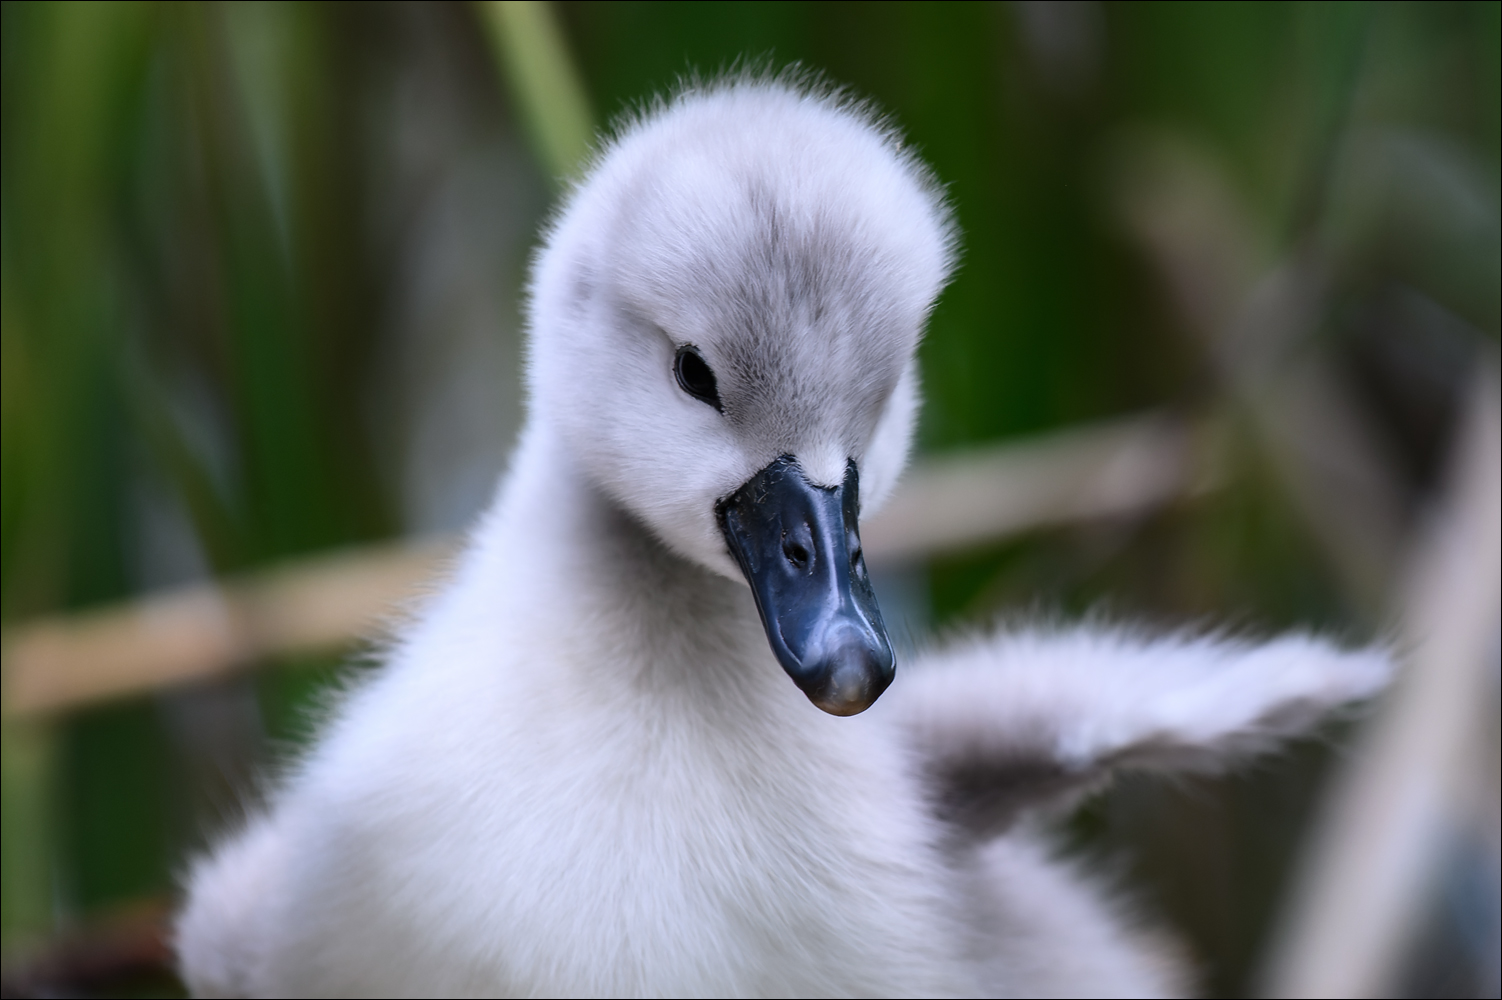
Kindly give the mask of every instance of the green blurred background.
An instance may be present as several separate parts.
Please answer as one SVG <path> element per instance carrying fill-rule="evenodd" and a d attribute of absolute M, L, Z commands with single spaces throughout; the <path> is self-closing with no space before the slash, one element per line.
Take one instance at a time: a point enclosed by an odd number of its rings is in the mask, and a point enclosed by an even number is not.
<path fill-rule="evenodd" d="M 963 232 L 963 263 L 924 340 L 921 450 L 936 453 L 1150 409 L 1216 423 L 1228 454 L 1221 489 L 1138 518 L 1047 530 L 902 571 L 908 617 L 941 629 L 1010 612 L 1107 613 L 1167 626 L 1211 622 L 1259 632 L 1302 623 L 1362 641 L 1381 628 L 1397 542 L 1434 492 L 1461 385 L 1499 336 L 1499 3 L 655 3 L 615 0 L 551 5 L 595 121 L 602 125 L 694 73 L 801 62 L 887 111 L 946 184 Z M 522 416 L 518 300 L 536 231 L 562 189 L 491 44 L 485 9 L 461 3 L 4 3 L 0 267 L 3 295 L 0 607 L 7 625 L 344 545 L 459 530 L 487 501 Z M 306 712 L 341 657 L 267 664 L 234 680 L 174 689 L 53 719 L 6 721 L 2 915 L 10 963 L 59 931 L 170 893 L 185 856 L 236 812 L 237 790 L 307 736 Z M 1246 996 L 1304 824 L 1342 731 L 1338 727 L 1245 775 L 1180 783 L 1125 782 L 1070 821 L 1070 841 L 1185 942 L 1211 995 Z M 1312 364 L 1360 427 L 1384 483 L 1386 536 L 1352 557 L 1300 500 L 1258 407 L 1272 406 L 1247 368 L 1304 373 Z M 1319 308 L 1297 338 L 1251 363 L 1213 339 L 1231 303 L 1279 268 L 1318 276 Z M 1408 987 L 1417 995 L 1487 995 L 1460 941 L 1438 903 Z M 170 988 L 150 975 L 102 992 Z"/>

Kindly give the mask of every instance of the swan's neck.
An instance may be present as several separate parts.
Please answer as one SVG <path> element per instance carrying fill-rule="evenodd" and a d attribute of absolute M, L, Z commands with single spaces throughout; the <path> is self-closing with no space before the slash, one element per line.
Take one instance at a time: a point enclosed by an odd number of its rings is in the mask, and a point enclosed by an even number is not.
<path fill-rule="evenodd" d="M 788 702 L 803 710 L 809 706 L 777 664 L 767 645 L 749 588 L 672 553 L 649 529 L 588 480 L 547 427 L 534 422 L 525 433 L 511 473 L 496 506 L 480 529 L 470 571 L 507 584 L 490 612 L 552 647 L 538 661 L 565 664 L 570 676 L 552 678 L 555 683 L 573 685 L 618 712 L 634 699 L 646 699 L 655 713 L 675 702 L 708 714 L 787 711 Z"/>

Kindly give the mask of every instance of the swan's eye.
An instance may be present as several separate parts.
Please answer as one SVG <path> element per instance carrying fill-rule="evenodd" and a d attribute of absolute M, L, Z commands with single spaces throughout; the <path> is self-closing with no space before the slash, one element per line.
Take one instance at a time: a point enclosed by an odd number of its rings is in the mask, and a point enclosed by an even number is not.
<path fill-rule="evenodd" d="M 723 409 L 718 393 L 715 375 L 694 347 L 684 346 L 679 349 L 675 358 L 674 371 L 679 386 L 688 394 L 723 413 Z"/>

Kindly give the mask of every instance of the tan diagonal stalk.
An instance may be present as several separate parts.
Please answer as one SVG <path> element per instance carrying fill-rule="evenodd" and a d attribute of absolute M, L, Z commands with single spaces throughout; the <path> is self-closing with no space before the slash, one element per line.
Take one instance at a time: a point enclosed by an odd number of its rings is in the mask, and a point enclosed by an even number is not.
<path fill-rule="evenodd" d="M 1303 862 L 1303 875 L 1269 962 L 1268 993 L 1276 998 L 1389 997 L 1440 862 L 1446 828 L 1461 821 L 1460 786 L 1473 765 L 1466 757 L 1486 711 L 1496 711 L 1487 676 L 1488 647 L 1496 630 L 1502 582 L 1502 414 L 1495 371 L 1477 379 L 1456 451 L 1445 498 L 1415 554 L 1402 605 L 1402 646 L 1409 651 L 1407 671 L 1362 737 L 1331 799 L 1324 819 Z"/>

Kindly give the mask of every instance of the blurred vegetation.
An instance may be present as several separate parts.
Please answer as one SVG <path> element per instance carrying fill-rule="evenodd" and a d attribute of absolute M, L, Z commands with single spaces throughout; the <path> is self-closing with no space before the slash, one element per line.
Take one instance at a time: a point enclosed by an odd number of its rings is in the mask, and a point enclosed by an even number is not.
<path fill-rule="evenodd" d="M 516 303 L 527 252 L 572 152 L 527 118 L 491 54 L 486 12 L 468 4 L 3 3 L 3 151 L 0 155 L 3 425 L 0 441 L 0 610 L 6 624 L 345 544 L 460 527 L 484 500 L 520 417 Z M 923 450 L 946 450 L 1155 407 L 1220 421 L 1232 456 L 1225 489 L 1141 520 L 1048 531 L 927 567 L 933 622 L 942 627 L 1016 608 L 1129 614 L 1168 624 L 1209 620 L 1257 630 L 1304 623 L 1362 639 L 1381 623 L 1381 604 L 1348 583 L 1259 436 L 1245 399 L 1132 217 L 1133 178 L 1166 158 L 1212 179 L 1232 206 L 1249 274 L 1318 254 L 1323 307 L 1298 355 L 1315 354 L 1357 404 L 1407 522 L 1433 489 L 1455 397 L 1478 347 L 1498 337 L 1499 3 L 670 3 L 615 0 L 552 6 L 584 84 L 559 113 L 610 120 L 693 73 L 801 62 L 889 112 L 946 184 L 964 234 L 963 263 L 923 342 Z M 273 665 L 247 678 L 84 712 L 59 724 L 6 723 L 3 922 L 11 945 L 127 901 L 160 894 L 273 748 L 301 740 L 306 710 L 335 663 Z M 1119 859 L 1125 881 L 1186 937 L 1213 993 L 1242 996 L 1328 753 L 1312 743 L 1248 776 L 1171 788 L 1134 781 L 1091 805 L 1073 827 L 1081 844 Z"/>

